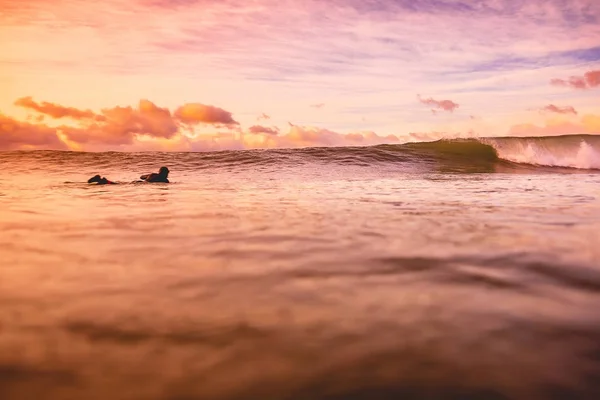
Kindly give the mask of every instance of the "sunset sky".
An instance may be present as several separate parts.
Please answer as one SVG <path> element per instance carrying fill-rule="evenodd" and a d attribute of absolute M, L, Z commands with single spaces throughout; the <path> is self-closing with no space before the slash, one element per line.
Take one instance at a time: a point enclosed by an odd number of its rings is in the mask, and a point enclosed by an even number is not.
<path fill-rule="evenodd" d="M 203 150 L 236 148 L 374 144 L 462 136 L 530 136 L 583 133 L 600 135 L 600 0 L 144 0 L 91 2 L 80 0 L 0 0 L 0 149 L 149 150 Z"/>

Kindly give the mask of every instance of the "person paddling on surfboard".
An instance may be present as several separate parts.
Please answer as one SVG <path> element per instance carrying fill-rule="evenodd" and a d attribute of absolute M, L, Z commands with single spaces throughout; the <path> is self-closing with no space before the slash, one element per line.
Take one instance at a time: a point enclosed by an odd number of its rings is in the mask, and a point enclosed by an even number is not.
<path fill-rule="evenodd" d="M 158 183 L 169 183 L 169 180 L 167 178 L 169 173 L 169 169 L 164 166 L 160 168 L 158 173 L 154 173 L 146 174 L 141 176 L 140 179 L 147 182 Z"/>
<path fill-rule="evenodd" d="M 102 177 L 99 175 L 95 175 L 95 176 L 89 179 L 88 182 L 89 183 L 97 183 L 98 185 L 111 184 L 116 184 L 116 182 L 113 182 L 104 177 Z"/>
<path fill-rule="evenodd" d="M 158 173 L 152 173 L 143 175 L 139 178 L 143 181 L 151 183 L 169 183 L 168 176 L 169 172 L 168 168 L 164 166 L 160 168 Z M 99 175 L 96 175 L 88 180 L 88 183 L 97 183 L 98 185 L 113 184 L 117 184 L 117 182 L 110 181 L 106 178 Z"/>

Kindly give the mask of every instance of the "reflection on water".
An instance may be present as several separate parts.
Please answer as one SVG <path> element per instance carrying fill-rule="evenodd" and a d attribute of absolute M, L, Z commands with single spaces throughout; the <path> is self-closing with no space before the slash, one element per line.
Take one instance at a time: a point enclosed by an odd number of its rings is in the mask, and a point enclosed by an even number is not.
<path fill-rule="evenodd" d="M 81 183 L 97 172 L 126 183 L 168 161 L 125 155 L 126 161 L 110 162 L 117 155 L 72 156 L 68 163 L 56 163 L 32 152 L 35 162 L 22 155 L 9 161 L 0 189 L 0 391 L 2 399 L 560 399 L 595 399 L 600 397 L 600 323 L 597 310 L 600 298 L 600 229 L 599 175 L 592 173 L 567 174 L 520 170 L 518 174 L 447 174 L 403 166 L 297 165 L 266 164 L 263 168 L 199 168 L 193 158 L 172 169 L 172 185 L 129 184 L 97 187 Z"/>

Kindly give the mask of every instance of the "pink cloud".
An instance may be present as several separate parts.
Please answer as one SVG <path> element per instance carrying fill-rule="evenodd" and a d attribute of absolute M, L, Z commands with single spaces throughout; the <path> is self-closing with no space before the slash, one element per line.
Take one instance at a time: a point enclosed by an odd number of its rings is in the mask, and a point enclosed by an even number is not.
<path fill-rule="evenodd" d="M 320 147 L 343 146 L 366 145 L 373 145 L 387 143 L 395 143 L 400 140 L 394 135 L 380 136 L 372 132 L 359 132 L 347 134 L 343 134 L 326 129 L 314 127 L 307 127 L 296 125 L 291 125 L 289 132 L 282 136 L 278 144 L 281 147 Z"/>
<path fill-rule="evenodd" d="M 418 98 L 421 103 L 435 107 L 431 110 L 435 115 L 437 110 L 434 109 L 439 109 L 444 111 L 448 111 L 452 113 L 455 109 L 459 108 L 459 104 L 455 103 L 454 101 L 448 100 L 435 100 L 432 98 L 423 99 L 419 94 Z"/>
<path fill-rule="evenodd" d="M 326 105 L 323 103 L 319 103 L 317 104 L 313 104 L 309 107 L 314 108 L 315 108 L 319 109 L 324 107 Z"/>
<path fill-rule="evenodd" d="M 344 134 L 321 128 L 293 125 L 287 133 L 278 135 L 260 132 L 249 135 L 237 135 L 233 133 L 218 133 L 190 138 L 183 136 L 179 136 L 170 141 L 161 144 L 161 146 L 169 146 L 169 150 L 190 151 L 205 151 L 228 150 L 260 148 L 292 148 L 315 147 L 354 146 L 363 146 L 387 143 L 398 143 L 399 139 L 395 135 L 380 136 L 373 132 L 360 132 Z M 159 149 L 159 147 L 144 143 L 145 148 Z"/>
<path fill-rule="evenodd" d="M 594 70 L 586 72 L 583 76 L 570 76 L 567 80 L 563 79 L 553 79 L 550 81 L 552 85 L 559 86 L 566 86 L 571 87 L 577 89 L 584 90 L 589 89 L 600 86 L 600 70 Z"/>
<path fill-rule="evenodd" d="M 577 111 L 571 106 L 560 107 L 552 104 L 549 104 L 541 109 L 542 112 L 549 112 L 563 114 L 572 114 L 576 115 Z"/>
<path fill-rule="evenodd" d="M 270 135 L 277 135 L 280 131 L 276 128 L 272 128 L 266 127 L 259 125 L 254 125 L 249 128 L 249 132 L 255 134 L 262 133 Z"/>
<path fill-rule="evenodd" d="M 40 124 L 34 124 L 27 122 L 19 121 L 7 116 L 0 114 L 0 149 L 5 150 L 28 149 L 32 148 L 43 149 L 66 149 L 66 145 L 61 141 L 57 134 L 56 129 Z"/>

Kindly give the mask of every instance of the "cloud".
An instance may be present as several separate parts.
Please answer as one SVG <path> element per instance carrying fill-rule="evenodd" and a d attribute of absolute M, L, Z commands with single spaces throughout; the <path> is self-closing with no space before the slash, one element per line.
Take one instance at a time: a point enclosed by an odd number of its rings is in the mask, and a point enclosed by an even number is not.
<path fill-rule="evenodd" d="M 275 135 L 264 132 L 259 132 L 248 135 L 231 132 L 200 135 L 193 138 L 179 135 L 171 140 L 160 141 L 150 140 L 128 148 L 132 150 L 142 148 L 146 150 L 193 151 L 209 151 L 266 148 L 294 148 L 317 147 L 352 146 L 365 146 L 386 143 L 398 143 L 399 139 L 395 135 L 380 136 L 373 132 L 360 132 L 344 134 L 321 128 L 293 125 L 286 134 Z"/>
<path fill-rule="evenodd" d="M 520 124 L 512 126 L 509 131 L 509 134 L 513 136 L 551 136 L 575 134 L 600 134 L 600 116 L 591 114 L 587 114 L 575 122 L 560 120 L 555 120 L 547 121 L 541 126 L 529 123 Z"/>
<path fill-rule="evenodd" d="M 262 113 L 257 117 L 257 121 L 265 120 L 269 120 L 271 117 L 268 115 L 264 113 Z"/>
<path fill-rule="evenodd" d="M 54 103 L 46 102 L 37 103 L 31 96 L 19 98 L 14 103 L 14 104 L 21 107 L 33 110 L 37 112 L 51 117 L 56 119 L 65 118 L 70 118 L 78 120 L 83 119 L 94 119 L 101 120 L 104 118 L 89 110 L 82 110 L 75 108 L 62 106 Z"/>
<path fill-rule="evenodd" d="M 266 127 L 259 125 L 254 125 L 249 128 L 249 132 L 255 134 L 262 133 L 270 135 L 276 135 L 280 132 L 279 131 L 276 127 L 272 128 Z"/>
<path fill-rule="evenodd" d="M 315 127 L 308 127 L 296 125 L 291 125 L 288 133 L 281 136 L 278 143 L 280 147 L 320 147 L 343 146 L 358 146 L 373 145 L 387 143 L 396 143 L 400 140 L 395 135 L 380 136 L 373 132 L 360 132 L 343 134 L 326 129 Z"/>
<path fill-rule="evenodd" d="M 311 102 L 327 101 L 326 109 L 336 106 L 321 119 L 346 131 L 356 128 L 356 119 L 365 115 L 374 128 L 397 132 L 434 129 L 414 120 L 431 108 L 448 117 L 444 109 L 418 103 L 407 88 L 416 87 L 424 96 L 435 95 L 437 101 L 455 96 L 463 108 L 492 122 L 528 107 L 526 99 L 551 92 L 550 78 L 582 74 L 600 60 L 599 18 L 600 3 L 596 0 L 546 0 L 542 1 L 490 0 L 471 1 L 461 0 L 341 0 L 285 2 L 270 0 L 241 1 L 175 0 L 105 1 L 96 3 L 79 1 L 0 0 L 0 37 L 11 37 L 0 57 L 0 65 L 12 86 L 37 88 L 36 96 L 66 87 L 76 106 L 87 107 L 87 98 L 120 100 L 120 93 L 126 96 L 151 90 L 167 102 L 201 83 L 203 90 L 222 104 L 245 113 L 233 115 L 242 125 L 248 112 L 267 111 L 295 121 L 311 121 Z M 574 91 L 559 100 L 584 108 L 581 91 Z M 359 102 L 370 109 L 351 118 L 345 110 Z M 167 25 L 154 23 L 158 11 Z"/>
<path fill-rule="evenodd" d="M 161 107 L 148 100 L 140 100 L 137 106 L 119 106 L 104 108 L 97 112 L 69 107 L 47 102 L 38 103 L 28 98 L 22 98 L 16 102 L 30 109 L 43 110 L 42 117 L 64 118 L 68 115 L 73 121 L 51 128 L 33 116 L 28 116 L 28 121 L 24 122 L 2 116 L 0 146 L 4 149 L 27 148 L 46 148 L 97 151 L 119 150 L 130 151 L 148 150 L 191 151 L 285 147 L 289 148 L 323 146 L 359 146 L 399 142 L 395 135 L 382 136 L 370 131 L 349 133 L 345 134 L 317 127 L 308 127 L 289 123 L 289 130 L 283 135 L 276 126 L 253 125 L 244 130 L 233 118 L 231 113 L 220 108 L 196 103 L 188 103 L 176 108 L 173 114 L 169 109 Z M 217 128 L 224 126 L 228 132 L 199 133 L 195 131 L 189 136 L 190 126 L 202 123 Z M 233 123 L 239 129 L 231 130 Z"/>
<path fill-rule="evenodd" d="M 319 103 L 317 104 L 313 104 L 309 106 L 312 108 L 314 108 L 319 109 L 324 107 L 326 105 L 323 103 Z"/>
<path fill-rule="evenodd" d="M 558 86 L 566 86 L 571 87 L 577 89 L 584 90 L 594 88 L 600 86 L 600 70 L 594 70 L 586 72 L 583 76 L 570 76 L 567 80 L 563 79 L 553 79 L 549 82 L 553 85 Z"/>
<path fill-rule="evenodd" d="M 117 145 L 132 144 L 136 136 L 141 135 L 157 138 L 172 138 L 179 129 L 176 121 L 168 109 L 159 107 L 149 100 L 140 100 L 137 108 L 129 106 L 125 107 L 118 106 L 101 110 L 101 119 L 96 118 L 94 122 L 82 124 L 78 126 L 62 126 L 61 131 L 69 141 L 81 144 L 86 143 L 97 143 Z"/>
<path fill-rule="evenodd" d="M 434 109 L 439 109 L 444 111 L 448 111 L 452 113 L 455 109 L 459 108 L 459 104 L 456 103 L 450 100 L 435 100 L 432 98 L 423 99 L 419 94 L 418 98 L 421 103 L 426 105 L 433 106 L 432 111 L 435 115 L 437 110 Z"/>
<path fill-rule="evenodd" d="M 577 111 L 571 106 L 559 107 L 555 105 L 551 104 L 550 104 L 540 109 L 542 110 L 539 110 L 543 112 L 548 112 L 562 114 L 572 114 L 576 115 Z"/>
<path fill-rule="evenodd" d="M 457 139 L 474 138 L 478 136 L 476 132 L 472 130 L 469 130 L 465 132 L 452 132 L 442 131 L 420 132 L 413 132 L 409 133 L 408 137 L 409 141 L 417 142 L 426 141 L 435 141 L 443 139 Z"/>
<path fill-rule="evenodd" d="M 78 144 L 130 145 L 134 143 L 137 136 L 168 139 L 173 137 L 179 130 L 181 124 L 188 125 L 206 124 L 215 125 L 237 125 L 230 112 L 217 107 L 195 103 L 184 104 L 172 114 L 169 109 L 161 107 L 150 101 L 143 99 L 139 101 L 137 107 L 125 106 L 118 106 L 102 109 L 98 112 L 69 107 L 49 102 L 36 102 L 30 97 L 23 97 L 14 102 L 17 105 L 57 119 L 68 118 L 78 121 L 76 125 L 64 125 L 59 127 L 58 131 L 64 135 L 67 141 Z"/>
<path fill-rule="evenodd" d="M 7 116 L 0 114 L 0 150 L 37 149 L 66 149 L 66 145 L 61 141 L 57 134 L 56 129 L 40 124 L 34 124 L 27 122 L 19 121 Z"/>
<path fill-rule="evenodd" d="M 201 135 L 195 138 L 184 138 L 182 142 L 189 151 L 197 151 L 228 150 L 262 148 L 293 148 L 316 147 L 355 146 L 364 146 L 388 143 L 399 143 L 399 138 L 393 135 L 381 136 L 373 132 L 359 132 L 344 134 L 326 129 L 315 127 L 292 125 L 287 133 L 276 135 L 260 132 L 249 135 L 241 135 L 223 133 L 211 135 Z"/>
<path fill-rule="evenodd" d="M 196 103 L 187 103 L 177 109 L 174 114 L 178 121 L 187 124 L 194 125 L 202 123 L 207 124 L 240 125 L 234 120 L 231 113 L 223 109 L 213 106 Z"/>
<path fill-rule="evenodd" d="M 68 118 L 78 121 L 78 126 L 62 125 L 59 130 L 68 140 L 77 143 L 131 144 L 136 135 L 146 135 L 151 137 L 170 138 L 178 131 L 177 121 L 168 109 L 159 107 L 149 100 L 141 99 L 137 107 L 124 107 L 118 106 L 103 109 L 98 113 L 88 110 L 82 110 L 77 108 L 64 106 L 46 101 L 38 103 L 30 97 L 23 97 L 15 101 L 16 105 L 38 112 L 56 119 Z"/>

